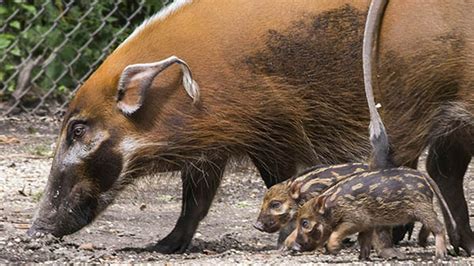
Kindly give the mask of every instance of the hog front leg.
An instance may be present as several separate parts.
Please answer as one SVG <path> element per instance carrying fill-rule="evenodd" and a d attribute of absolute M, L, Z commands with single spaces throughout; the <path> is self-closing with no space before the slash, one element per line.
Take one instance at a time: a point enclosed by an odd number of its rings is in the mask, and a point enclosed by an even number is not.
<path fill-rule="evenodd" d="M 200 221 L 206 216 L 221 180 L 227 160 L 227 158 L 223 159 L 215 160 L 205 163 L 189 165 L 182 172 L 182 187 L 183 199 L 181 213 L 173 230 L 164 238 L 156 244 L 147 249 L 167 254 L 172 253 L 182 253 L 187 249 L 198 226 Z"/>

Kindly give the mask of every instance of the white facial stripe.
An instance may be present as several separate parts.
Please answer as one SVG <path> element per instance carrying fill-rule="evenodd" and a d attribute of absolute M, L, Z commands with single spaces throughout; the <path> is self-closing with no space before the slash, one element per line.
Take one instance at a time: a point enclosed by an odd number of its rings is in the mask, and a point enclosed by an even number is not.
<path fill-rule="evenodd" d="M 118 147 L 119 147 L 119 152 L 124 156 L 126 161 L 135 153 L 140 149 L 146 147 L 160 147 L 165 146 L 169 144 L 170 143 L 165 141 L 161 142 L 152 142 L 146 139 L 142 139 L 134 137 L 129 136 L 125 136 L 120 143 Z"/>
<path fill-rule="evenodd" d="M 297 209 L 291 209 L 289 213 L 290 215 L 290 217 L 295 217 L 295 216 L 297 213 Z"/>
<path fill-rule="evenodd" d="M 139 146 L 140 148 L 139 140 L 135 138 L 131 137 L 125 137 L 122 141 L 119 146 L 120 149 L 122 154 L 125 156 L 132 154 L 136 151 Z"/>
<path fill-rule="evenodd" d="M 140 149 L 148 147 L 153 147 L 157 148 L 169 145 L 169 142 L 152 142 L 146 139 L 140 139 L 135 137 L 129 136 L 125 136 L 122 140 L 118 146 L 118 152 L 122 154 L 124 161 L 124 163 L 121 174 L 119 176 L 117 184 L 124 179 L 128 171 L 130 171 L 129 166 L 130 162 L 133 157 Z"/>
<path fill-rule="evenodd" d="M 167 17 L 181 9 L 182 7 L 192 3 L 192 0 L 175 0 L 175 1 L 162 9 L 157 13 L 151 17 L 145 20 L 140 26 L 136 28 L 132 34 L 121 44 L 120 43 L 119 47 L 123 45 L 138 36 L 140 32 L 141 32 L 150 24 L 157 21 L 161 21 L 167 18 Z"/>
<path fill-rule="evenodd" d="M 270 211 L 271 215 L 276 216 L 281 215 L 287 213 L 289 208 L 289 204 L 286 202 L 282 204 L 280 208 L 276 209 L 270 209 Z"/>
<path fill-rule="evenodd" d="M 317 229 L 322 235 L 323 232 L 323 228 L 324 230 L 323 224 L 320 223 L 317 228 Z"/>
<path fill-rule="evenodd" d="M 102 143 L 110 138 L 110 134 L 106 131 L 98 131 L 92 138 L 90 142 L 86 144 L 78 143 L 73 143 L 70 148 L 66 152 L 63 157 L 61 161 L 61 167 L 65 168 L 72 165 L 76 165 L 82 162 L 86 158 L 90 155 L 94 153 L 100 147 Z"/>

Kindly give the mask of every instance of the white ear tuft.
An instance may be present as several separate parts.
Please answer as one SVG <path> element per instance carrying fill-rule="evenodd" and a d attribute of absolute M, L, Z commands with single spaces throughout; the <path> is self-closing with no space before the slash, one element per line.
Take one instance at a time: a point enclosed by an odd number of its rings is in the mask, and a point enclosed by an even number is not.
<path fill-rule="evenodd" d="M 198 85 L 192 77 L 192 74 L 188 65 L 183 61 L 179 59 L 183 73 L 183 85 L 187 93 L 193 100 L 194 104 L 198 103 L 199 99 L 199 87 Z"/>

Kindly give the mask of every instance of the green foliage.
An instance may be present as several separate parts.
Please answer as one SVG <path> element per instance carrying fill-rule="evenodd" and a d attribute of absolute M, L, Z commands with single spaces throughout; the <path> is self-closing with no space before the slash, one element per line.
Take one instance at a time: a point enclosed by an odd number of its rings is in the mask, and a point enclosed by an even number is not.
<path fill-rule="evenodd" d="M 41 145 L 33 146 L 35 147 L 31 148 L 30 153 L 32 155 L 43 157 L 45 157 L 52 158 L 53 154 L 53 152 L 49 146 L 42 144 Z"/>
<path fill-rule="evenodd" d="M 80 80 L 92 70 L 96 68 L 104 58 L 109 53 L 130 34 L 132 30 L 146 18 L 158 11 L 162 6 L 161 0 L 123 1 L 80 0 L 71 4 L 67 1 L 55 0 L 12 0 L 4 2 L 0 1 L 0 93 L 6 87 L 6 93 L 3 98 L 7 98 L 15 89 L 20 65 L 28 59 L 33 60 L 38 59 L 39 64 L 32 71 L 31 80 L 36 91 L 41 95 L 53 89 L 53 97 L 68 93 L 75 88 Z"/>
<path fill-rule="evenodd" d="M 33 200 L 33 202 L 37 203 L 38 202 L 40 201 L 43 195 L 43 192 L 42 191 L 38 191 L 34 193 L 31 196 Z"/>

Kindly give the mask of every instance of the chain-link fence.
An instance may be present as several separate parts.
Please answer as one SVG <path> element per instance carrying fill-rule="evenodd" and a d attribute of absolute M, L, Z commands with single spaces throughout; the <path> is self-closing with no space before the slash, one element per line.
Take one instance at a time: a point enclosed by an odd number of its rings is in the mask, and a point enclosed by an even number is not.
<path fill-rule="evenodd" d="M 80 87 L 83 83 L 113 49 L 119 44 L 146 18 L 155 13 L 165 5 L 169 4 L 172 0 L 105 1 L 95 0 L 14 0 L 8 1 L 0 0 L 0 115 L 13 115 L 21 113 L 27 113 L 37 115 L 53 114 L 64 110 L 67 103 L 76 89 Z"/>

